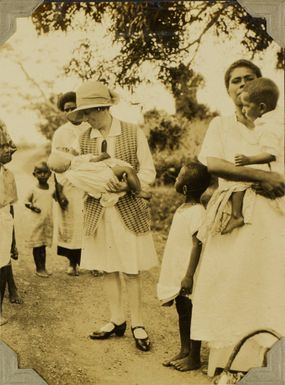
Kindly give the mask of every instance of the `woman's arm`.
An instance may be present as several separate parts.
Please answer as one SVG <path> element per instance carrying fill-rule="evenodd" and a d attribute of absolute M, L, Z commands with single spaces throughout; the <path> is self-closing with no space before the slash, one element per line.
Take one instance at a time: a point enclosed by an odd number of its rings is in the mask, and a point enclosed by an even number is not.
<path fill-rule="evenodd" d="M 223 178 L 227 180 L 237 181 L 252 182 L 256 182 L 263 191 L 264 189 L 264 195 L 259 188 L 257 192 L 263 195 L 268 196 L 272 198 L 283 196 L 285 193 L 285 177 L 277 173 L 265 171 L 243 166 L 237 167 L 232 163 L 225 160 L 213 157 L 207 157 L 207 165 L 209 172 L 219 177 Z"/>

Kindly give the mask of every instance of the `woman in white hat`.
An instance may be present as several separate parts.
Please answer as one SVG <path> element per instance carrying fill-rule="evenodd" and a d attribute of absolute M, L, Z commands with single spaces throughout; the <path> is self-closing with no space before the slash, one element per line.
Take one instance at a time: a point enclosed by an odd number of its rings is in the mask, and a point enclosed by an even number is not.
<path fill-rule="evenodd" d="M 157 258 L 150 229 L 150 214 L 148 206 L 145 200 L 127 192 L 114 207 L 102 207 L 99 200 L 90 196 L 86 199 L 84 207 L 84 231 L 81 267 L 91 270 L 104 270 L 104 288 L 108 300 L 110 312 L 110 321 L 90 335 L 90 339 L 106 339 L 113 335 L 123 336 L 126 329 L 126 318 L 122 304 L 122 286 L 121 277 L 125 277 L 131 316 L 131 330 L 138 349 L 145 351 L 150 350 L 150 340 L 145 330 L 142 316 L 141 297 L 141 283 L 140 272 L 151 268 L 157 264 Z M 125 161 L 131 164 L 136 171 L 143 189 L 155 181 L 155 169 L 147 140 L 142 130 L 135 125 L 117 120 L 110 113 L 109 109 L 116 101 L 117 95 L 109 90 L 107 86 L 97 81 L 90 80 L 83 84 L 76 92 L 77 100 L 77 108 L 68 114 L 69 120 L 89 123 L 89 128 L 79 138 L 79 154 L 86 154 L 91 153 L 98 156 L 101 152 L 106 152 L 111 156 Z M 114 192 L 128 191 L 127 182 L 113 178 L 109 183 L 109 191 Z"/>

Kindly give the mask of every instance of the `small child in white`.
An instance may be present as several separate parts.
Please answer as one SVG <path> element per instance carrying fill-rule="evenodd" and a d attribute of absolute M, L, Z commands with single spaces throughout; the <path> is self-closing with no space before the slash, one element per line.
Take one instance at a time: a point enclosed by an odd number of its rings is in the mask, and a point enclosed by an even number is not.
<path fill-rule="evenodd" d="M 97 156 L 91 154 L 83 155 L 76 155 L 76 152 L 69 151 L 65 153 L 64 148 L 59 148 L 49 156 L 48 164 L 52 171 L 59 173 L 65 172 L 65 177 L 75 186 L 96 198 L 100 199 L 101 206 L 108 207 L 112 206 L 117 203 L 119 198 L 125 194 L 125 192 L 111 193 L 107 191 L 107 183 L 116 176 L 120 180 L 125 180 L 129 187 L 130 191 L 138 196 L 146 199 L 150 199 L 150 195 L 147 191 L 142 191 L 139 179 L 135 171 L 130 164 L 119 159 L 112 158 L 106 153 L 102 153 Z"/>
<path fill-rule="evenodd" d="M 165 248 L 162 263 L 159 281 L 157 287 L 157 295 L 163 306 L 171 306 L 175 300 L 177 313 L 179 318 L 179 328 L 181 348 L 178 354 L 163 363 L 164 366 L 172 366 L 178 370 L 183 371 L 200 369 L 200 355 L 201 341 L 197 341 L 191 340 L 191 330 L 192 302 L 189 296 L 193 292 L 194 276 L 200 257 L 202 247 L 202 243 L 197 239 L 197 233 L 205 217 L 205 210 L 203 206 L 200 202 L 201 196 L 209 186 L 211 178 L 205 166 L 198 162 L 191 162 L 181 169 L 176 181 L 175 187 L 177 191 L 185 196 L 185 203 L 180 206 L 175 212 Z"/>
<path fill-rule="evenodd" d="M 270 170 L 284 174 L 284 116 L 276 107 L 279 96 L 279 91 L 277 86 L 272 80 L 265 78 L 257 78 L 247 83 L 244 87 L 240 97 L 243 105 L 243 113 L 248 120 L 254 123 L 258 142 L 260 149 L 260 153 L 250 156 L 238 153 L 235 157 L 235 166 L 242 166 L 260 164 L 269 164 Z M 243 208 L 243 200 L 245 192 L 249 185 L 247 184 L 240 184 L 240 188 L 233 192 L 231 196 L 232 210 L 230 219 L 225 228 L 223 229 L 222 234 L 230 233 L 233 229 L 244 225 Z"/>
<path fill-rule="evenodd" d="M 40 277 L 47 278 L 51 275 L 46 271 L 46 247 L 51 247 L 52 243 L 53 230 L 52 209 L 52 192 L 48 183 L 48 180 L 51 174 L 46 162 L 39 162 L 34 168 L 33 176 L 34 175 L 38 182 L 31 190 L 26 198 L 25 205 L 30 211 L 29 225 L 30 237 L 27 242 L 28 246 L 33 248 L 33 255 L 36 268 L 36 275 Z"/>

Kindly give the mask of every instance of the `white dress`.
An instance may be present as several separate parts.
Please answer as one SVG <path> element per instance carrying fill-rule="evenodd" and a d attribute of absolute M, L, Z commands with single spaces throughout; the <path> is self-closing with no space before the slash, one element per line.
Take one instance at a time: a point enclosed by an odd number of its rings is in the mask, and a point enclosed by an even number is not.
<path fill-rule="evenodd" d="M 91 270 L 97 269 L 109 272 L 113 272 L 117 271 L 132 274 L 136 274 L 142 270 L 148 270 L 157 264 L 157 257 L 151 233 L 143 235 L 137 235 L 126 228 L 118 212 L 115 207 L 106 207 L 94 236 L 83 236 L 83 245 L 81 259 L 81 267 Z M 144 188 L 155 181 L 155 171 L 153 162 L 146 138 L 142 130 L 138 129 L 137 146 L 137 155 L 140 167 L 138 174 L 142 187 Z M 113 118 L 111 129 L 107 138 L 107 151 L 112 158 L 115 154 L 115 139 L 121 132 L 121 127 L 120 123 L 117 119 Z M 100 154 L 101 145 L 103 138 L 99 130 L 91 130 L 91 137 L 97 137 L 98 150 Z"/>
<path fill-rule="evenodd" d="M 209 341 L 212 347 L 229 347 L 238 341 L 249 332 L 263 328 L 271 328 L 285 336 L 285 303 L 280 296 L 285 290 L 285 260 L 284 256 L 285 242 L 285 220 L 283 215 L 271 205 L 271 200 L 257 194 L 253 210 L 251 223 L 235 229 L 231 233 L 223 235 L 210 235 L 204 248 L 193 298 L 193 313 L 191 331 L 193 339 Z M 207 164 L 207 157 L 214 157 L 233 162 L 233 154 L 240 153 L 251 155 L 256 153 L 259 145 L 251 131 L 237 121 L 235 117 L 217 117 L 211 122 L 204 140 L 199 158 L 202 163 Z M 219 179 L 219 187 L 225 186 L 226 181 Z"/>
<path fill-rule="evenodd" d="M 58 182 L 63 185 L 63 191 L 69 203 L 66 209 L 63 211 L 57 203 L 58 234 L 57 245 L 69 249 L 80 249 L 82 245 L 83 210 L 83 192 L 71 184 L 67 179 L 64 174 L 56 174 Z M 57 147 L 73 148 L 72 146 L 77 137 L 86 129 L 86 125 L 82 124 L 80 126 L 76 126 L 68 122 L 57 129 L 54 134 L 52 141 L 52 151 L 55 151 Z"/>
<path fill-rule="evenodd" d="M 175 212 L 169 233 L 165 248 L 161 266 L 159 281 L 157 287 L 157 295 L 159 300 L 163 303 L 167 302 L 175 298 L 179 294 L 181 287 L 181 282 L 185 275 L 189 265 L 192 248 L 192 236 L 197 233 L 203 221 L 205 214 L 205 209 L 201 204 L 191 205 L 183 204 Z"/>
<path fill-rule="evenodd" d="M 47 189 L 41 189 L 37 186 L 34 186 L 27 196 L 26 201 L 32 203 L 33 205 L 41 210 L 41 212 L 37 213 L 27 208 L 26 211 L 26 219 L 29 224 L 29 236 L 26 241 L 27 247 L 31 247 L 31 248 L 43 246 L 51 247 L 52 243 L 53 230 L 53 226 L 52 209 L 53 205 L 52 192 L 51 188 Z"/>
<path fill-rule="evenodd" d="M 13 174 L 7 169 L 0 164 L 0 231 L 0 268 L 7 265 L 10 260 L 13 226 L 13 220 L 12 216 L 10 212 L 10 204 L 11 204 L 17 201 L 17 194 L 15 180 Z"/>

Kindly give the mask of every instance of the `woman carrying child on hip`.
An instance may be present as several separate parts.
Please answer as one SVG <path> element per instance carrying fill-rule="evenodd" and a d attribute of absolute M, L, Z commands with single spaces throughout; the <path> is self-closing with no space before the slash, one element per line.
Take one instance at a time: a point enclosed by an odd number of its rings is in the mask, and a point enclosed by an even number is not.
<path fill-rule="evenodd" d="M 262 169 L 266 171 L 273 171 L 284 175 L 284 122 L 283 113 L 277 108 L 276 108 L 279 96 L 279 91 L 277 86 L 271 79 L 260 77 L 249 82 L 245 85 L 240 95 L 240 99 L 242 104 L 242 112 L 244 116 L 252 125 L 251 129 L 255 138 L 255 147 L 257 151 L 244 154 L 233 154 L 234 162 L 237 167 L 250 165 L 255 168 Z M 251 223 L 252 212 L 256 195 L 256 192 L 251 189 L 252 183 L 246 182 L 227 182 L 230 187 L 221 201 L 209 206 L 209 220 L 202 234 L 206 234 L 206 227 L 213 232 L 221 232 L 221 234 L 231 233 L 234 229 Z M 271 204 L 280 212 L 285 216 L 285 203 L 283 198 L 277 198 Z M 215 213 L 220 213 L 213 223 L 210 212 Z"/>
<path fill-rule="evenodd" d="M 27 242 L 28 246 L 33 248 L 33 255 L 36 268 L 36 275 L 40 277 L 47 278 L 51 275 L 46 271 L 46 247 L 51 247 L 52 243 L 53 228 L 52 211 L 52 192 L 48 183 L 51 172 L 46 163 L 47 162 L 41 162 L 35 165 L 33 174 L 38 182 L 30 191 L 26 199 L 25 205 L 30 211 L 30 236 Z"/>
<path fill-rule="evenodd" d="M 158 297 L 163 306 L 171 306 L 175 300 L 176 308 L 179 319 L 179 330 L 181 347 L 178 354 L 163 363 L 164 366 L 171 366 L 178 370 L 182 371 L 195 370 L 201 368 L 200 355 L 201 341 L 197 341 L 191 340 L 191 332 L 192 302 L 189 296 L 192 293 L 195 273 L 200 257 L 202 247 L 202 243 L 197 239 L 197 233 L 205 217 L 205 210 L 201 203 L 201 196 L 209 186 L 211 177 L 205 166 L 198 162 L 192 161 L 182 168 L 176 180 L 175 187 L 177 192 L 185 195 L 185 203 L 180 206 L 175 212 L 165 248 L 157 290 Z"/>

